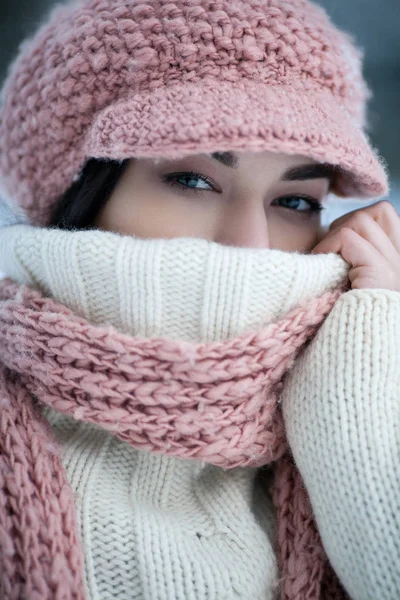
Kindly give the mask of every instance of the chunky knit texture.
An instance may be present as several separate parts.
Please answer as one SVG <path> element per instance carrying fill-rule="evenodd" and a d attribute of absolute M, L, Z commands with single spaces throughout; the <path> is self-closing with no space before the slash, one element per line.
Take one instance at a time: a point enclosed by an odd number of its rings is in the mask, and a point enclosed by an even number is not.
<path fill-rule="evenodd" d="M 20 600 L 24 598 L 31 600 L 84 599 L 82 576 L 82 552 L 79 545 L 73 494 L 64 474 L 64 470 L 49 428 L 22 382 L 1 365 L 0 376 L 0 462 L 0 595 L 3 600 Z"/>
<path fill-rule="evenodd" d="M 130 338 L 103 328 L 95 328 L 51 301 L 46 302 L 37 292 L 29 292 L 6 283 L 2 319 L 5 329 L 2 344 L 2 361 L 8 367 L 20 373 L 28 389 L 43 402 L 77 419 L 96 423 L 130 444 L 145 450 L 163 452 L 169 455 L 203 460 L 228 468 L 243 465 L 261 466 L 281 457 L 285 448 L 283 427 L 277 412 L 277 384 L 292 362 L 296 351 L 311 336 L 339 295 L 333 292 L 311 302 L 261 331 L 230 340 L 200 346 L 156 338 Z M 12 331 L 18 323 L 25 328 L 24 335 Z M 54 359 L 60 371 L 55 374 L 52 368 Z M 36 326 L 29 326 L 29 320 L 38 322 Z"/>
<path fill-rule="evenodd" d="M 133 157 L 181 156 L 186 154 L 222 150 L 267 150 L 301 154 L 337 165 L 341 170 L 335 186 L 343 195 L 380 196 L 387 191 L 386 174 L 364 133 L 367 90 L 361 75 L 360 55 L 346 35 L 334 28 L 321 8 L 302 0 L 82 0 L 56 7 L 47 21 L 32 38 L 24 42 L 2 90 L 0 117 L 0 185 L 4 198 L 32 222 L 45 224 L 57 199 L 78 176 L 88 157 L 123 159 Z"/>
<path fill-rule="evenodd" d="M 284 374 L 307 339 L 314 334 L 340 294 L 347 268 L 339 256 L 304 256 L 276 251 L 224 248 L 210 242 L 187 240 L 163 240 L 165 257 L 174 255 L 178 241 L 184 257 L 184 249 L 204 243 L 208 252 L 200 259 L 205 267 L 219 249 L 225 255 L 225 266 L 233 279 L 240 270 L 228 269 L 237 265 L 238 252 L 251 263 L 258 256 L 267 265 L 271 259 L 293 257 L 292 279 L 302 305 L 277 319 L 270 316 L 267 324 L 222 341 L 199 344 L 164 338 L 126 335 L 110 325 L 95 325 L 33 288 L 6 280 L 1 283 L 0 332 L 0 357 L 4 366 L 2 373 L 1 449 L 4 503 L 0 513 L 5 567 L 2 584 L 5 598 L 84 598 L 82 551 L 77 547 L 76 533 L 79 529 L 69 480 L 59 460 L 56 441 L 38 414 L 38 405 L 48 407 L 51 421 L 56 422 L 55 413 L 68 417 L 71 422 L 91 424 L 129 447 L 139 448 L 141 452 L 205 463 L 229 470 L 269 464 L 274 467 L 274 487 L 270 490 L 277 510 L 278 525 L 275 545 L 278 561 L 281 599 L 344 598 L 344 594 L 323 550 L 305 488 L 288 450 L 278 399 Z M 1 232 L 9 242 L 0 268 L 13 270 L 32 285 L 40 257 L 43 276 L 34 286 L 47 288 L 57 262 L 51 243 L 54 235 L 71 248 L 85 248 L 82 241 L 104 239 L 103 247 L 126 248 L 126 237 L 99 231 L 62 232 L 32 228 L 18 225 Z M 169 593 L 159 591 L 151 595 L 136 588 L 137 597 L 214 599 L 212 572 L 204 579 L 203 588 L 182 595 L 178 582 L 189 578 L 188 564 L 180 564 L 184 574 L 169 582 Z M 311 298 L 297 274 L 306 272 L 307 263 L 311 282 L 316 269 L 327 290 L 321 298 Z M 102 289 L 91 289 L 88 251 L 78 278 L 89 296 L 109 293 L 107 277 Z M 131 240 L 130 255 L 154 255 L 157 240 Z M 226 598 L 247 597 L 241 575 L 230 592 L 225 582 Z M 125 271 L 120 271 L 120 282 L 137 286 L 129 267 L 130 261 L 124 259 Z M 34 517 L 41 514 L 40 523 L 52 521 L 51 526 L 35 538 L 36 548 L 29 540 L 40 525 Z M 278 294 L 288 287 L 276 269 L 275 283 Z M 254 597 L 276 597 L 262 583 Z M 203 561 L 201 549 L 210 534 L 206 529 L 198 550 L 199 566 Z M 268 582 L 269 573 L 258 569 L 256 580 Z M 151 538 L 162 512 L 144 536 Z M 245 290 L 238 288 L 238 304 L 245 302 Z M 70 251 L 71 268 L 80 254 Z M 99 262 L 97 252 L 91 252 L 92 266 Z M 162 271 L 175 268 L 166 259 Z M 58 579 L 53 578 L 53 564 L 57 564 Z M 160 572 L 155 563 L 148 575 Z M 79 429 L 82 443 L 89 438 Z M 214 485 L 223 483 L 214 473 Z M 199 574 L 193 571 L 193 581 L 199 582 Z M 209 553 L 215 552 L 211 535 Z M 85 445 L 78 452 L 85 458 Z M 55 508 L 61 494 L 60 511 Z M 172 544 L 174 529 L 168 534 Z M 15 472 L 23 484 L 18 486 Z M 188 313 L 198 314 L 189 306 Z M 215 282 L 220 276 L 214 271 Z"/>
<path fill-rule="evenodd" d="M 282 599 L 320 599 L 322 587 L 329 599 L 347 597 L 331 570 L 320 541 L 303 483 L 289 455 L 276 394 L 281 390 L 281 376 L 291 365 L 298 350 L 313 333 L 331 308 L 339 293 L 328 293 L 259 332 L 228 341 L 199 346 L 159 339 L 130 338 L 110 329 L 96 328 L 38 292 L 6 280 L 1 286 L 1 358 L 3 365 L 0 378 L 2 395 L 1 436 L 2 508 L 0 514 L 2 549 L 1 589 L 4 600 L 25 597 L 35 599 L 84 598 L 81 550 L 76 543 L 76 524 L 72 494 L 55 453 L 52 437 L 36 414 L 33 398 L 79 420 L 98 424 L 134 447 L 184 458 L 194 458 L 227 468 L 246 465 L 261 466 L 276 461 L 276 479 L 272 494 L 278 510 L 278 533 L 277 548 L 282 575 Z"/>

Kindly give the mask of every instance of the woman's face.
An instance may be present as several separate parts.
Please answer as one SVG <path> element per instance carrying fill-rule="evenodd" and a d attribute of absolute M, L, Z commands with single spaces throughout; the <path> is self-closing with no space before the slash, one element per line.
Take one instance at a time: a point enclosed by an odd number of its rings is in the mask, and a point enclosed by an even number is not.
<path fill-rule="evenodd" d="M 322 236 L 321 212 L 330 188 L 332 168 L 304 157 L 266 152 L 258 153 L 247 152 L 241 153 L 224 152 L 187 156 L 181 159 L 132 159 L 127 167 L 108 201 L 95 220 L 94 226 L 102 229 L 145 238 L 197 237 L 227 245 L 257 248 L 274 248 L 279 250 L 309 252 Z"/>

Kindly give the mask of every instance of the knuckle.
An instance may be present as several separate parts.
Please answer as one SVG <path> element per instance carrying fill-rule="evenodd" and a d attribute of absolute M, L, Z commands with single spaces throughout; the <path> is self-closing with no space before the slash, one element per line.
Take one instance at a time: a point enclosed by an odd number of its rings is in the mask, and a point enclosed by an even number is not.
<path fill-rule="evenodd" d="M 389 216 L 393 216 L 397 215 L 398 217 L 398 214 L 395 208 L 392 203 L 388 200 L 383 200 L 381 201 L 380 201 L 376 204 L 377 208 L 377 210 Z"/>
<path fill-rule="evenodd" d="M 355 213 L 354 214 L 353 220 L 356 225 L 361 226 L 365 226 L 369 223 L 372 218 L 371 215 L 366 212 L 365 209 L 361 209 Z"/>
<path fill-rule="evenodd" d="M 352 234 L 354 230 L 350 227 L 347 225 L 345 226 L 343 226 L 340 230 L 340 232 L 342 236 L 342 238 L 347 238 Z"/>

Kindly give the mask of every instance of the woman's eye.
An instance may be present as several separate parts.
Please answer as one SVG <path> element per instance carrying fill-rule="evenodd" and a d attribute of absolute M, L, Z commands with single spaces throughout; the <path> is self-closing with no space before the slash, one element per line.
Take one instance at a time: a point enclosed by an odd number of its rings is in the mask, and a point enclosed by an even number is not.
<path fill-rule="evenodd" d="M 289 195 L 278 198 L 273 204 L 276 205 L 277 203 L 281 206 L 298 212 L 321 212 L 324 208 L 321 203 L 314 198 L 306 196 Z"/>
<path fill-rule="evenodd" d="M 214 186 L 207 177 L 201 174 L 193 172 L 183 172 L 179 173 L 172 173 L 162 176 L 163 181 L 167 183 L 172 186 L 177 185 L 183 188 L 194 190 L 203 190 L 210 191 L 214 190 Z"/>

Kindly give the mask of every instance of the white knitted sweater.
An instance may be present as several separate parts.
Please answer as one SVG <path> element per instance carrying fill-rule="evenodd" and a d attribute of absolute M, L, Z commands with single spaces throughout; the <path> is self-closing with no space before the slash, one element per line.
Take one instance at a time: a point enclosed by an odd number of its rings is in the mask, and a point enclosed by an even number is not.
<path fill-rule="evenodd" d="M 278 597 L 276 561 L 273 548 L 275 520 L 274 509 L 255 476 L 256 469 L 243 467 L 227 470 L 197 461 L 158 456 L 135 449 L 94 425 L 77 422 L 50 409 L 45 412 L 61 445 L 63 463 L 76 496 L 81 540 L 84 548 L 87 597 L 91 600 L 271 600 Z M 399 420 L 400 293 L 377 290 L 345 292 L 286 379 L 283 407 L 290 445 L 307 487 L 324 544 L 335 569 L 353 600 L 396 600 L 400 597 L 399 520 L 400 441 Z M 234 248 L 196 239 L 146 240 L 100 231 L 65 232 L 19 225 L 0 231 L 0 270 L 17 281 L 34 285 L 97 325 L 107 323 L 128 334 L 200 341 L 222 340 L 267 323 L 302 302 L 335 287 L 346 277 L 348 266 L 336 255 L 313 256 L 269 250 Z"/>

